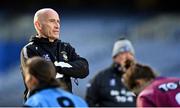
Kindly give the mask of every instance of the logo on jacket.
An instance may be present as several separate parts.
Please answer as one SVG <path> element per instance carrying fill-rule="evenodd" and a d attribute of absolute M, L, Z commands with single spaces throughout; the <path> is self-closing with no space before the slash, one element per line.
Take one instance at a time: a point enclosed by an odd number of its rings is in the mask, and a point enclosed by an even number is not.
<path fill-rule="evenodd" d="M 68 59 L 67 52 L 63 51 L 61 53 L 64 61 L 68 61 Z"/>
<path fill-rule="evenodd" d="M 133 97 L 135 96 L 134 93 L 131 92 L 124 89 L 119 90 L 121 91 L 117 90 L 112 90 L 110 91 L 110 95 L 114 97 L 117 102 L 123 102 L 121 103 L 130 102 L 134 102 L 134 98 Z"/>
<path fill-rule="evenodd" d="M 112 86 L 115 86 L 116 84 L 116 80 L 113 78 L 112 78 L 109 83 L 111 87 Z"/>
<path fill-rule="evenodd" d="M 45 60 L 50 61 L 51 61 L 51 60 L 48 54 L 44 54 L 43 57 Z"/>

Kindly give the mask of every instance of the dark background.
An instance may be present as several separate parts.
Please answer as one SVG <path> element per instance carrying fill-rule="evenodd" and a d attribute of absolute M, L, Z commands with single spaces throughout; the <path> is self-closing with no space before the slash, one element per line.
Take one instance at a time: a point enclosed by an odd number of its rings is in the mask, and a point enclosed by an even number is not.
<path fill-rule="evenodd" d="M 86 14 L 86 11 L 92 11 L 96 12 L 97 10 L 100 11 L 106 12 L 106 11 L 125 12 L 142 12 L 146 11 L 161 12 L 179 12 L 180 9 L 179 6 L 178 0 L 28 0 L 24 1 L 16 0 L 2 0 L 0 4 L 0 7 L 1 11 L 10 12 L 13 14 L 22 13 L 33 12 L 40 8 L 48 7 L 52 7 L 58 9 L 65 10 L 76 11 L 77 10 L 81 12 L 84 11 Z"/>

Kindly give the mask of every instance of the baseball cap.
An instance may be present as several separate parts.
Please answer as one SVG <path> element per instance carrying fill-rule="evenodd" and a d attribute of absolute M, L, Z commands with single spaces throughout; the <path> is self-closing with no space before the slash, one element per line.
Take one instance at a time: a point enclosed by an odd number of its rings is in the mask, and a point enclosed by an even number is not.
<path fill-rule="evenodd" d="M 129 52 L 133 54 L 134 56 L 135 52 L 131 42 L 127 39 L 126 38 L 122 38 L 118 40 L 114 43 L 112 54 L 112 57 L 114 57 L 118 54 L 124 52 Z"/>

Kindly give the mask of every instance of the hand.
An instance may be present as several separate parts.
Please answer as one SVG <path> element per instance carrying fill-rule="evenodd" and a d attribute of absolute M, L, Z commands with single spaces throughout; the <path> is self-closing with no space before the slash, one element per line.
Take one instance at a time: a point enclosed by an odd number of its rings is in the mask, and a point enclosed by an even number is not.
<path fill-rule="evenodd" d="M 56 73 L 56 78 L 61 78 L 65 75 L 59 73 Z"/>
<path fill-rule="evenodd" d="M 71 68 L 72 66 L 68 63 L 63 62 L 59 62 L 55 61 L 54 64 L 57 72 L 56 77 L 57 78 L 61 78 L 65 75 L 61 74 L 60 75 L 62 68 L 66 67 L 64 68 Z"/>
<path fill-rule="evenodd" d="M 126 68 L 126 70 L 130 68 L 131 66 L 135 64 L 135 61 L 131 60 L 126 60 L 124 67 Z"/>
<path fill-rule="evenodd" d="M 126 60 L 124 63 L 124 65 L 122 65 L 122 69 L 125 73 L 133 64 L 134 66 L 135 62 L 134 60 Z"/>

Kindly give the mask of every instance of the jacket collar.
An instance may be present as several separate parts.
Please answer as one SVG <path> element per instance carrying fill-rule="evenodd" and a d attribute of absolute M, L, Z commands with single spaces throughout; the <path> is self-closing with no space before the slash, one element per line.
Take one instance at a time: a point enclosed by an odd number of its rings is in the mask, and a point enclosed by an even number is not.
<path fill-rule="evenodd" d="M 120 66 L 115 63 L 112 63 L 111 68 L 112 68 L 112 72 L 116 75 L 121 77 L 123 74 L 123 73 Z"/>
<path fill-rule="evenodd" d="M 30 39 L 30 42 L 34 42 L 40 44 L 46 44 L 51 45 L 55 45 L 59 42 L 57 41 L 61 41 L 57 39 L 53 41 L 55 42 L 49 42 L 49 39 L 47 38 L 39 37 L 41 38 L 34 36 L 33 35 Z"/>

